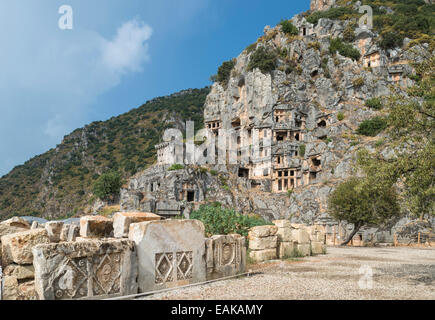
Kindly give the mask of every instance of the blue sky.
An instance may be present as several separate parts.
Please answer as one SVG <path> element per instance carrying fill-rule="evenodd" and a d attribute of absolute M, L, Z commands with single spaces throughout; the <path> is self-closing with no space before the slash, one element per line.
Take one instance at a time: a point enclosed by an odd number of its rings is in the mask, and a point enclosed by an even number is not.
<path fill-rule="evenodd" d="M 96 120 L 104 120 L 128 111 L 155 97 L 169 94 L 186 88 L 200 88 L 210 84 L 209 78 L 222 62 L 236 56 L 262 34 L 265 25 L 275 26 L 282 18 L 290 18 L 295 14 L 309 9 L 309 1 L 259 0 L 241 1 L 225 0 L 2 0 L 0 4 L 0 151 L 0 176 L 34 156 L 54 147 L 62 141 L 63 136 L 77 128 Z M 63 5 L 69 5 L 73 10 L 73 30 L 62 30 L 58 28 L 59 8 Z"/>

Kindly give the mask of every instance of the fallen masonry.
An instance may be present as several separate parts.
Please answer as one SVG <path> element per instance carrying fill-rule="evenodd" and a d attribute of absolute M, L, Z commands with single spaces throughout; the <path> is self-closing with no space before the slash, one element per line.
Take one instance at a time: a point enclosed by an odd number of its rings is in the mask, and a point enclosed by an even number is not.
<path fill-rule="evenodd" d="M 25 229 L 28 225 L 22 223 L 18 229 L 8 229 L 12 233 L 1 236 L 2 248 L 1 262 L 2 268 L 3 288 L 1 298 L 5 300 L 38 300 L 104 299 L 153 291 L 239 275 L 246 272 L 247 256 L 247 238 L 237 234 L 205 236 L 203 223 L 198 220 L 163 220 L 152 213 L 136 212 L 120 212 L 115 214 L 113 219 L 96 216 L 85 216 L 80 219 L 80 225 L 61 223 L 53 221 L 38 225 L 37 229 Z M 293 224 L 286 220 L 276 220 L 273 225 L 257 226 L 249 231 L 250 258 L 255 262 L 289 257 L 294 251 L 281 249 L 288 244 L 303 251 L 305 255 L 323 252 L 325 244 L 321 226 L 310 227 Z M 4 233 L 12 220 L 1 223 Z M 233 312 L 231 308 L 227 310 L 223 307 L 222 312 Z"/>

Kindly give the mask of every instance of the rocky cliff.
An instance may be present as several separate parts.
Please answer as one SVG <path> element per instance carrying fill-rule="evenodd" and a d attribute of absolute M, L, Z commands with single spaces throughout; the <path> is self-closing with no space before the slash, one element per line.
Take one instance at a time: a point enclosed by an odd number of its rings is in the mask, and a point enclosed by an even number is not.
<path fill-rule="evenodd" d="M 124 210 L 152 210 L 158 213 L 183 212 L 187 215 L 194 208 L 211 201 L 218 201 L 243 213 L 257 213 L 268 219 L 289 219 L 293 222 L 314 223 L 330 221 L 327 211 L 327 197 L 338 183 L 356 174 L 353 162 L 356 152 L 361 149 L 375 150 L 381 145 L 384 137 L 383 132 L 370 136 L 358 133 L 358 129 L 363 121 L 383 116 L 383 111 L 373 107 L 369 101 L 380 101 L 392 94 L 407 96 L 406 89 L 414 83 L 413 63 L 418 63 L 433 55 L 433 47 L 430 42 L 416 41 L 406 37 L 400 46 L 387 47 L 382 42 L 382 30 L 359 28 L 357 11 L 362 2 L 350 2 L 337 19 L 319 18 L 312 24 L 314 11 L 298 15 L 291 19 L 292 29 L 285 22 L 273 27 L 265 27 L 263 36 L 234 59 L 222 66 L 231 69 L 228 77 L 218 76 L 206 100 L 204 111 L 205 124 L 216 124 L 224 129 L 260 129 L 269 128 L 273 133 L 270 172 L 263 178 L 253 177 L 251 171 L 245 178 L 240 172 L 241 165 L 212 165 L 168 171 L 168 166 L 156 166 L 133 177 L 126 188 L 122 190 L 121 205 Z M 279 183 L 282 158 L 286 164 L 283 168 L 295 170 L 295 181 L 285 185 Z M 313 10 L 327 10 L 335 3 L 330 1 L 312 1 Z M 290 120 L 280 121 L 282 114 Z M 380 12 L 391 8 L 376 8 Z M 295 124 L 299 119 L 303 125 Z"/>

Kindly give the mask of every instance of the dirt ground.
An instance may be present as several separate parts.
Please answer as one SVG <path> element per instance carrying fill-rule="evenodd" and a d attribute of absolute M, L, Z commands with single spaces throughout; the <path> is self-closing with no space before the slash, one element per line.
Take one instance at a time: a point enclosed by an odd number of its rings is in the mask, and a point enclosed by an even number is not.
<path fill-rule="evenodd" d="M 253 275 L 188 288 L 178 289 L 168 292 L 146 297 L 141 299 L 165 299 L 173 300 L 177 299 L 198 300 L 295 300 L 306 299 L 310 300 L 325 299 L 331 300 L 336 299 L 426 299 L 435 300 L 435 248 L 426 248 L 388 247 L 384 248 L 328 247 L 327 254 L 291 260 L 279 261 L 247 266 L 247 270 L 253 270 Z"/>

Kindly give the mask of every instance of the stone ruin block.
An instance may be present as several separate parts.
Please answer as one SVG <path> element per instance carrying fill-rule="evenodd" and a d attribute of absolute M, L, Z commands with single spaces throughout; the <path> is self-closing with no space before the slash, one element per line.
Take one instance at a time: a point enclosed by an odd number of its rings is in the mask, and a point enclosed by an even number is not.
<path fill-rule="evenodd" d="M 20 265 L 12 264 L 7 266 L 4 270 L 4 275 L 7 276 L 13 276 L 17 278 L 17 280 L 30 280 L 34 279 L 34 269 L 33 265 Z"/>
<path fill-rule="evenodd" d="M 18 217 L 13 217 L 13 218 L 0 222 L 0 262 L 1 260 L 2 255 L 1 240 L 2 236 L 11 234 L 28 230 L 30 229 L 30 225 L 29 224 L 25 219 Z"/>
<path fill-rule="evenodd" d="M 270 225 L 265 225 L 263 226 L 257 226 L 250 229 L 249 233 L 249 237 L 252 238 L 261 238 L 271 236 L 277 235 L 276 234 L 278 230 L 278 227 Z"/>
<path fill-rule="evenodd" d="M 310 243 L 304 243 L 300 244 L 297 244 L 297 250 L 304 256 L 310 256 L 311 254 L 311 252 Z"/>
<path fill-rule="evenodd" d="M 252 250 L 259 250 L 272 249 L 277 248 L 278 238 L 278 236 L 274 235 L 276 236 L 272 236 L 261 238 L 249 238 L 249 248 Z"/>
<path fill-rule="evenodd" d="M 76 225 L 70 225 L 68 232 L 67 240 L 68 242 L 72 242 L 76 240 L 80 233 L 80 227 Z"/>
<path fill-rule="evenodd" d="M 319 241 L 311 241 L 311 250 L 312 254 L 324 254 L 326 249 L 326 247 L 324 243 Z"/>
<path fill-rule="evenodd" d="M 206 250 L 207 272 L 207 280 L 216 279 L 244 273 L 246 268 L 246 253 L 245 238 L 237 234 L 232 235 L 216 235 L 206 240 Z"/>
<path fill-rule="evenodd" d="M 281 259 L 289 257 L 291 257 L 294 252 L 295 249 L 297 249 L 297 244 L 294 242 L 280 242 L 278 248 L 278 258 Z"/>
<path fill-rule="evenodd" d="M 35 289 L 39 299 L 44 300 L 94 299 L 98 299 L 133 294 L 137 293 L 137 256 L 134 243 L 125 239 L 106 239 L 104 240 L 91 240 L 80 242 L 68 242 L 39 245 L 33 248 L 35 275 Z"/>
<path fill-rule="evenodd" d="M 129 239 L 135 242 L 138 251 L 139 271 L 138 280 L 139 292 L 145 292 L 206 281 L 205 243 L 203 223 L 197 220 L 166 220 L 162 221 L 153 221 L 130 224 Z"/>
<path fill-rule="evenodd" d="M 62 229 L 64 225 L 64 223 L 60 221 L 49 221 L 51 222 L 46 222 L 44 226 L 46 230 L 51 242 L 58 242 L 60 241 Z"/>
<path fill-rule="evenodd" d="M 278 239 L 281 242 L 289 242 L 293 240 L 292 235 L 291 229 L 291 225 L 289 220 L 275 220 L 273 222 L 278 229 L 277 233 Z"/>
<path fill-rule="evenodd" d="M 36 300 L 37 298 L 34 286 L 34 282 L 33 280 L 22 282 L 24 281 L 19 279 L 15 276 L 7 275 L 4 278 L 3 286 L 2 299 L 5 300 Z"/>
<path fill-rule="evenodd" d="M 271 260 L 273 260 L 277 258 L 277 250 L 276 248 L 274 249 L 269 249 L 257 251 L 250 251 L 250 258 L 254 260 L 256 262 L 261 262 Z"/>
<path fill-rule="evenodd" d="M 8 235 L 2 237 L 2 263 L 4 267 L 10 264 L 14 263 L 24 265 L 33 263 L 33 258 L 32 249 L 35 245 L 47 243 L 50 243 L 50 239 L 46 230 L 44 229 L 34 229 Z"/>
<path fill-rule="evenodd" d="M 292 230 L 292 239 L 295 241 L 299 244 L 309 244 L 310 242 L 310 237 L 308 233 L 305 229 L 294 229 L 296 230 Z"/>
<path fill-rule="evenodd" d="M 259 262 L 275 259 L 277 258 L 278 235 L 276 235 L 278 231 L 278 227 L 274 225 L 266 225 L 264 226 L 258 226 L 251 228 L 248 234 L 250 254 L 250 256 L 254 261 Z"/>
<path fill-rule="evenodd" d="M 113 236 L 113 220 L 102 216 L 85 216 L 80 219 L 80 236 L 86 238 L 108 238 Z"/>
<path fill-rule="evenodd" d="M 134 223 L 138 223 L 142 222 L 159 220 L 162 218 L 157 215 L 152 213 L 140 212 L 119 212 L 114 215 L 113 219 L 114 237 L 119 238 L 127 238 L 128 236 L 130 224 Z"/>

